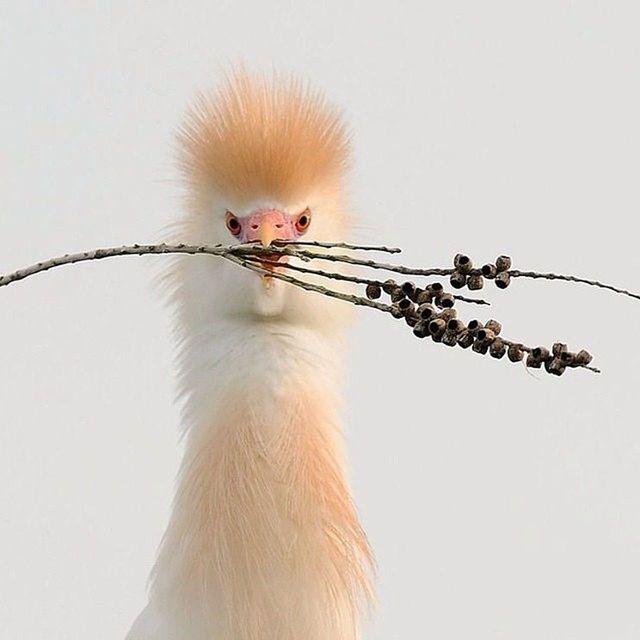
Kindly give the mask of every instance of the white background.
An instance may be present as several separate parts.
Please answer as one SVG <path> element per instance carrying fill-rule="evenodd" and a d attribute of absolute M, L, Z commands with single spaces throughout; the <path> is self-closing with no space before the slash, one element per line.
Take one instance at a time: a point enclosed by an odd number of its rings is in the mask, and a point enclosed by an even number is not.
<path fill-rule="evenodd" d="M 196 90 L 214 85 L 229 64 L 243 59 L 251 68 L 294 70 L 342 106 L 353 127 L 356 151 L 352 198 L 359 217 L 356 239 L 403 245 L 405 263 L 444 267 L 460 249 L 480 263 L 510 252 L 517 267 L 583 274 L 638 290 L 640 55 L 637 2 L 399 2 L 377 7 L 371 2 L 6 2 L 0 3 L 0 273 L 72 250 L 154 240 L 179 209 L 179 187 L 173 164 L 173 133 Z M 517 281 L 505 293 L 486 287 L 507 336 L 544 345 L 558 338 L 592 351 L 603 375 L 573 370 L 559 379 L 527 373 L 523 367 L 415 340 L 403 325 L 374 312 L 360 311 L 351 354 L 346 427 L 355 496 L 379 562 L 379 608 L 367 640 L 548 640 L 624 640 L 640 638 L 640 432 L 637 413 L 640 303 L 578 285 Z M 0 637 L 20 640 L 121 639 L 145 600 L 144 584 L 167 518 L 179 452 L 169 318 L 151 284 L 160 258 L 124 258 L 60 269 L 0 290 Z"/>

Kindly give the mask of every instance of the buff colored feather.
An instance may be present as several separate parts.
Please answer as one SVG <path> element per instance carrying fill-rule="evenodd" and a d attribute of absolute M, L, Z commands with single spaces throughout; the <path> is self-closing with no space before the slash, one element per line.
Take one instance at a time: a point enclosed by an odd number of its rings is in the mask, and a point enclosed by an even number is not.
<path fill-rule="evenodd" d="M 128 640 L 357 640 L 362 612 L 372 600 L 372 555 L 351 499 L 344 466 L 340 422 L 344 332 L 348 319 L 344 305 L 277 282 L 267 291 L 257 276 L 224 261 L 188 256 L 176 259 L 166 280 L 174 313 L 178 352 L 179 391 L 184 402 L 183 419 L 185 450 L 171 517 L 152 576 L 149 603 L 128 634 Z M 344 239 L 349 217 L 343 186 L 348 157 L 347 137 L 336 111 L 295 81 L 259 79 L 243 72 L 234 75 L 216 95 L 200 98 L 180 134 L 180 161 L 188 186 L 187 211 L 176 227 L 175 241 L 203 243 L 230 242 L 223 218 L 227 209 L 243 210 L 263 204 L 293 211 L 309 206 L 314 217 L 307 239 Z"/>

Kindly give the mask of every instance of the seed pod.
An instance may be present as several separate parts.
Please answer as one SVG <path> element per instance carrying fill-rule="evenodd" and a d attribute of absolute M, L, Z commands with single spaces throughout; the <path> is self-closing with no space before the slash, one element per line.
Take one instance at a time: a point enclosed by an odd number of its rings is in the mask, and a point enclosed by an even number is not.
<path fill-rule="evenodd" d="M 444 293 L 436 298 L 436 303 L 439 307 L 444 308 L 450 308 L 454 306 L 455 300 L 452 294 L 448 293 Z"/>
<path fill-rule="evenodd" d="M 407 298 L 402 298 L 398 303 L 398 307 L 403 314 L 404 315 L 410 315 L 414 313 L 415 309 L 415 305 Z"/>
<path fill-rule="evenodd" d="M 541 361 L 545 361 L 550 357 L 550 353 L 548 349 L 544 347 L 539 346 L 532 349 L 531 354 L 534 358 Z"/>
<path fill-rule="evenodd" d="M 554 354 L 555 356 L 560 358 L 561 361 L 564 366 L 568 366 L 570 367 L 577 366 L 576 358 L 576 354 L 568 351 L 564 351 L 559 354 Z"/>
<path fill-rule="evenodd" d="M 553 356 L 559 357 L 564 353 L 568 353 L 568 349 L 566 344 L 557 342 L 553 344 L 552 348 L 552 352 Z"/>
<path fill-rule="evenodd" d="M 473 265 L 471 260 L 468 256 L 458 253 L 454 258 L 454 266 L 459 273 L 464 274 L 468 274 L 471 270 Z"/>
<path fill-rule="evenodd" d="M 507 288 L 510 283 L 511 277 L 508 271 L 503 271 L 498 273 L 495 277 L 495 283 L 498 288 L 503 289 Z"/>
<path fill-rule="evenodd" d="M 501 255 L 496 259 L 495 264 L 498 272 L 506 271 L 510 269 L 512 264 L 510 257 L 505 255 Z"/>
<path fill-rule="evenodd" d="M 387 294 L 391 294 L 397 287 L 398 286 L 396 282 L 392 279 L 388 279 L 382 284 L 382 288 L 385 293 Z"/>
<path fill-rule="evenodd" d="M 485 328 L 490 329 L 496 335 L 500 334 L 502 327 L 502 325 L 497 321 L 493 319 L 489 319 L 485 324 Z"/>
<path fill-rule="evenodd" d="M 481 322 L 475 319 L 471 320 L 468 324 L 468 329 L 475 337 L 475 333 L 484 326 Z"/>
<path fill-rule="evenodd" d="M 592 356 L 587 350 L 581 350 L 576 354 L 575 359 L 576 363 L 580 365 L 588 365 L 592 360 Z"/>
<path fill-rule="evenodd" d="M 439 282 L 435 282 L 429 285 L 428 285 L 427 289 L 431 294 L 434 298 L 442 294 L 443 290 L 443 285 Z"/>
<path fill-rule="evenodd" d="M 442 318 L 437 318 L 430 321 L 428 325 L 429 331 L 432 336 L 441 336 L 445 333 L 446 323 Z"/>
<path fill-rule="evenodd" d="M 482 266 L 481 271 L 483 276 L 489 279 L 494 279 L 497 273 L 497 267 L 493 264 L 489 263 Z"/>
<path fill-rule="evenodd" d="M 420 318 L 424 320 L 428 320 L 432 318 L 436 313 L 436 311 L 432 304 L 425 303 L 419 305 L 417 309 L 417 313 L 420 317 Z"/>
<path fill-rule="evenodd" d="M 459 346 L 465 349 L 471 346 L 474 341 L 474 337 L 472 333 L 467 330 L 465 330 L 457 336 L 457 342 Z"/>
<path fill-rule="evenodd" d="M 507 354 L 510 361 L 513 362 L 518 362 L 522 360 L 524 356 L 524 352 L 517 344 L 513 344 L 509 346 Z"/>
<path fill-rule="evenodd" d="M 369 283 L 366 288 L 366 297 L 371 300 L 377 299 L 381 297 L 382 291 L 381 286 L 375 283 Z"/>
<path fill-rule="evenodd" d="M 462 333 L 466 329 L 464 324 L 460 319 L 452 318 L 447 321 L 446 327 L 446 331 L 455 335 Z"/>
<path fill-rule="evenodd" d="M 552 359 L 545 361 L 545 368 L 548 373 L 559 376 L 564 372 L 565 366 L 559 357 L 553 357 Z"/>
<path fill-rule="evenodd" d="M 483 354 L 483 355 L 487 353 L 490 345 L 482 341 L 476 339 L 473 344 L 472 347 L 473 351 L 477 353 Z"/>
<path fill-rule="evenodd" d="M 416 287 L 414 283 L 410 281 L 405 281 L 401 286 L 402 291 L 405 296 L 410 297 L 414 294 Z"/>
<path fill-rule="evenodd" d="M 428 303 L 431 303 L 434 297 L 431 291 L 427 289 L 428 290 L 422 290 L 417 294 L 415 302 L 416 302 L 420 305 Z"/>
<path fill-rule="evenodd" d="M 438 313 L 436 317 L 441 318 L 447 322 L 452 319 L 457 318 L 457 312 L 455 309 L 451 308 L 447 308 Z"/>
<path fill-rule="evenodd" d="M 413 328 L 413 332 L 416 337 L 421 338 L 426 338 L 429 334 L 428 323 L 423 321 L 419 321 Z"/>
<path fill-rule="evenodd" d="M 528 353 L 526 361 L 526 366 L 530 368 L 540 368 L 542 365 L 542 360 L 540 360 L 534 357 L 532 353 Z"/>
<path fill-rule="evenodd" d="M 452 287 L 456 289 L 460 289 L 464 287 L 466 283 L 467 279 L 466 275 L 458 271 L 457 271 L 450 275 L 450 283 Z"/>
<path fill-rule="evenodd" d="M 405 321 L 410 327 L 414 327 L 418 322 L 420 320 L 416 313 L 407 313 L 407 315 L 405 315 Z"/>
<path fill-rule="evenodd" d="M 491 356 L 498 359 L 502 358 L 505 354 L 507 350 L 506 346 L 502 339 L 497 338 L 491 343 L 489 351 Z"/>
<path fill-rule="evenodd" d="M 477 341 L 485 343 L 488 345 L 492 343 L 496 339 L 496 335 L 492 330 L 485 327 L 478 330 L 475 335 Z"/>
<path fill-rule="evenodd" d="M 407 296 L 414 302 L 417 302 L 418 298 L 423 292 L 424 291 L 422 288 L 416 287 L 411 295 Z"/>
<path fill-rule="evenodd" d="M 403 299 L 405 298 L 405 296 L 401 288 L 402 287 L 396 286 L 392 291 L 390 295 L 390 298 L 392 302 L 398 302 Z"/>
<path fill-rule="evenodd" d="M 391 308 L 391 315 L 396 319 L 404 317 L 404 313 L 399 309 L 397 305 L 393 304 Z"/>
<path fill-rule="evenodd" d="M 484 282 L 482 275 L 474 273 L 468 276 L 467 281 L 467 286 L 469 290 L 478 290 L 483 288 Z"/>
<path fill-rule="evenodd" d="M 456 334 L 450 333 L 445 331 L 445 332 L 442 337 L 442 343 L 448 346 L 452 347 L 456 345 L 457 343 L 457 338 Z"/>

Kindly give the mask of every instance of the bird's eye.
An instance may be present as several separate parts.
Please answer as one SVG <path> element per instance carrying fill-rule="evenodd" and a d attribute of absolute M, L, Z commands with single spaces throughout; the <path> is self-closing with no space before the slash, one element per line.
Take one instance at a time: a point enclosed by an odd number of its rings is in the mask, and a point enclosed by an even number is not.
<path fill-rule="evenodd" d="M 304 210 L 298 217 L 295 224 L 296 230 L 300 233 L 304 233 L 308 228 L 310 224 L 311 220 L 311 214 L 308 208 Z"/>
<path fill-rule="evenodd" d="M 241 225 L 237 217 L 230 212 L 227 212 L 226 221 L 226 225 L 231 234 L 235 236 L 239 235 L 241 231 Z"/>

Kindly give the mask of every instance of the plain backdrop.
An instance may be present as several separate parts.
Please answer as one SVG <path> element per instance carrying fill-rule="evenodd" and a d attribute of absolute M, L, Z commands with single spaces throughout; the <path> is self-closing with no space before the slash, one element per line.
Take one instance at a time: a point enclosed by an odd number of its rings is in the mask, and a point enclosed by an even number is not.
<path fill-rule="evenodd" d="M 640 148 L 640 15 L 636 1 L 384 2 L 11 2 L 0 2 L 0 273 L 73 250 L 155 240 L 181 206 L 173 150 L 175 128 L 196 91 L 215 85 L 228 65 L 241 60 L 254 69 L 295 71 L 341 106 L 353 128 L 356 156 L 352 185 L 358 240 L 402 245 L 406 264 L 446 267 L 455 251 L 466 251 L 480 264 L 506 251 L 520 268 L 577 273 L 640 290 L 638 238 Z M 504 293 L 487 286 L 491 310 L 464 308 L 465 317 L 499 318 L 507 335 L 536 345 L 560 340 L 591 350 L 603 375 L 574 370 L 558 379 L 508 363 L 414 339 L 402 324 L 363 309 L 353 334 L 345 427 L 354 493 L 379 563 L 379 607 L 366 640 L 628 640 L 640 638 L 640 434 L 638 412 L 639 302 L 580 285 L 518 280 Z M 152 285 L 159 258 L 125 258 L 59 269 L 0 290 L 0 638 L 10 640 L 120 639 L 145 601 L 145 583 L 167 518 L 180 451 L 168 315 Z"/>

